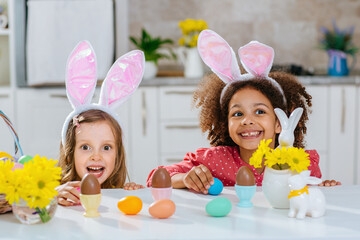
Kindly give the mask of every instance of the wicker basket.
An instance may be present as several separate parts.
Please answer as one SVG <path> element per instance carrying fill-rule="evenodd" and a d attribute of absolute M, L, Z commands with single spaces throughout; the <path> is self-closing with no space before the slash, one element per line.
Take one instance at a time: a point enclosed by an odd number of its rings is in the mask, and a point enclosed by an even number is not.
<path fill-rule="evenodd" d="M 19 139 L 17 134 L 14 128 L 12 123 L 8 117 L 0 110 L 0 117 L 4 120 L 8 127 L 14 139 L 14 143 L 15 153 L 13 157 L 17 162 L 17 157 L 16 157 L 19 152 L 20 156 L 24 155 L 23 154 L 23 152 L 19 143 Z M 0 194 L 0 214 L 8 212 L 12 210 L 11 205 L 7 202 L 5 198 L 5 194 L 1 193 Z"/>

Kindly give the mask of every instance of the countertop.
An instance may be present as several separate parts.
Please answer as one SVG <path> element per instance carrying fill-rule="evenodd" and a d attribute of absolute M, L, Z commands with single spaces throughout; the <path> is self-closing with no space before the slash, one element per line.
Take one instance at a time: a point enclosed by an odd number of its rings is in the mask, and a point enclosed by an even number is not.
<path fill-rule="evenodd" d="M 305 85 L 340 85 L 338 84 L 359 85 L 360 87 L 360 76 L 336 77 L 332 77 L 323 75 L 325 76 L 297 76 L 300 82 Z M 201 79 L 199 78 L 195 78 L 173 77 L 157 77 L 153 79 L 143 79 L 140 86 L 148 87 L 155 86 L 191 86 L 198 85 Z"/>
<path fill-rule="evenodd" d="M 172 199 L 176 205 L 176 213 L 168 219 L 153 219 L 148 212 L 149 205 L 153 202 L 149 188 L 132 191 L 127 191 L 118 189 L 102 190 L 102 201 L 99 210 L 101 216 L 96 218 L 87 218 L 82 216 L 83 210 L 82 206 L 64 207 L 59 206 L 54 218 L 49 222 L 45 224 L 26 225 L 22 224 L 10 213 L 0 215 L 0 225 L 1 239 L 208 239 L 353 239 L 360 239 L 360 185 L 321 188 L 326 197 L 327 205 L 325 215 L 319 218 L 313 218 L 307 217 L 302 220 L 287 217 L 288 209 L 274 209 L 268 203 L 259 187 L 252 201 L 255 207 L 250 208 L 241 208 L 237 206 L 238 200 L 233 187 L 226 187 L 220 195 L 214 196 L 194 193 L 187 190 L 173 190 Z M 232 203 L 232 211 L 225 217 L 210 217 L 205 211 L 206 203 L 218 197 L 227 197 Z M 138 215 L 125 215 L 117 209 L 117 203 L 122 197 L 131 195 L 138 196 L 143 200 L 143 207 Z"/>

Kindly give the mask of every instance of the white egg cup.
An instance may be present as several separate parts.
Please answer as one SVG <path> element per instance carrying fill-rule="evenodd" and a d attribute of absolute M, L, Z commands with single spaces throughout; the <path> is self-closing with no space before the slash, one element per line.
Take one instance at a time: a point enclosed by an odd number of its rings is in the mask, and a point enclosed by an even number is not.
<path fill-rule="evenodd" d="M 156 188 L 152 187 L 151 190 L 152 196 L 155 201 L 157 201 L 163 199 L 170 199 L 172 194 L 172 187 L 164 188 Z"/>

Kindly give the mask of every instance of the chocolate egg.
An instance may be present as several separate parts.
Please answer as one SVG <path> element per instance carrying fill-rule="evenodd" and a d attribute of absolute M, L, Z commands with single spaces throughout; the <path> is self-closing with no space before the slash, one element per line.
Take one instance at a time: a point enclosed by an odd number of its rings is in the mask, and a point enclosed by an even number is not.
<path fill-rule="evenodd" d="M 91 195 L 100 194 L 101 190 L 100 184 L 97 178 L 92 174 L 86 174 L 82 179 L 80 188 L 81 190 L 81 194 L 87 195 Z"/>
<path fill-rule="evenodd" d="M 253 173 L 247 166 L 243 166 L 241 167 L 240 167 L 237 173 L 236 178 L 236 184 L 242 186 L 251 186 L 255 185 L 255 178 Z"/>
<path fill-rule="evenodd" d="M 171 182 L 171 178 L 169 173 L 168 172 L 165 168 L 160 168 L 156 170 L 152 178 L 152 187 L 155 188 L 168 188 L 172 186 Z"/>

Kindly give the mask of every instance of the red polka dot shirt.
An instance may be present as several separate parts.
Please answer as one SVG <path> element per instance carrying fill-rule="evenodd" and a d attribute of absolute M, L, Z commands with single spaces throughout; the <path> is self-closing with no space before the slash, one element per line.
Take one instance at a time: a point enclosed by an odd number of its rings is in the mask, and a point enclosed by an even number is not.
<path fill-rule="evenodd" d="M 213 176 L 217 178 L 226 186 L 234 186 L 236 181 L 236 176 L 238 169 L 242 166 L 248 166 L 254 174 L 257 186 L 262 186 L 263 173 L 259 174 L 254 167 L 243 161 L 240 156 L 238 147 L 222 146 L 206 148 L 199 148 L 195 153 L 187 153 L 183 161 L 178 163 L 167 166 L 160 166 L 150 172 L 147 181 L 147 186 L 150 187 L 153 174 L 158 168 L 163 167 L 170 173 L 170 176 L 180 173 L 186 173 L 192 169 L 195 166 L 202 164 L 206 166 L 211 172 Z M 308 168 L 311 172 L 311 176 L 321 178 L 321 172 L 319 166 L 319 156 L 316 150 L 307 150 L 310 160 L 310 165 Z"/>

